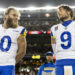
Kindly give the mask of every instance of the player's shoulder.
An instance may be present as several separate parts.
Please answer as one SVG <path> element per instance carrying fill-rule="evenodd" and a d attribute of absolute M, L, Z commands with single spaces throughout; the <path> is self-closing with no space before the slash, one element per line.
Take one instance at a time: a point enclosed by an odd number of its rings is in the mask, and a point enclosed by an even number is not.
<path fill-rule="evenodd" d="M 16 29 L 16 30 L 21 31 L 25 31 L 26 30 L 27 31 L 25 27 L 21 26 L 18 26 Z"/>
<path fill-rule="evenodd" d="M 57 25 L 53 25 L 50 29 L 51 30 L 58 30 L 58 26 L 61 24 L 55 24 Z"/>
<path fill-rule="evenodd" d="M 3 27 L 1 23 L 0 26 L 1 29 Z"/>
<path fill-rule="evenodd" d="M 56 68 L 55 67 L 55 65 L 52 61 L 52 63 L 48 63 L 47 66 L 52 67 Z"/>
<path fill-rule="evenodd" d="M 74 19 L 71 23 L 71 26 L 75 27 L 75 22 Z"/>
<path fill-rule="evenodd" d="M 54 25 L 50 28 L 54 28 L 58 26 L 59 25 Z"/>
<path fill-rule="evenodd" d="M 55 67 L 55 63 L 52 63 L 53 67 Z"/>
<path fill-rule="evenodd" d="M 22 26 L 19 26 L 16 28 L 20 35 L 21 36 L 26 36 L 27 32 L 26 28 Z"/>
<path fill-rule="evenodd" d="M 26 29 L 26 28 L 22 26 L 19 26 L 15 29 Z"/>
<path fill-rule="evenodd" d="M 18 26 L 15 28 L 13 28 L 11 29 L 19 33 L 23 32 L 27 29 L 26 28 L 22 26 Z"/>
<path fill-rule="evenodd" d="M 74 19 L 72 22 L 73 23 L 75 23 Z"/>
<path fill-rule="evenodd" d="M 46 65 L 43 64 L 39 67 L 42 68 Z"/>

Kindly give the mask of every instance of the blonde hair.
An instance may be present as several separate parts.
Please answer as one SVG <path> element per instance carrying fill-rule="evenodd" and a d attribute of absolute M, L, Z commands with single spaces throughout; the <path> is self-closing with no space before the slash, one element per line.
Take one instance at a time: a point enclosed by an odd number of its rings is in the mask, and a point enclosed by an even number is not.
<path fill-rule="evenodd" d="M 16 11 L 18 14 L 19 19 L 21 15 L 19 11 L 14 7 L 11 6 L 7 8 L 4 14 L 4 15 L 8 15 L 11 11 L 12 10 Z"/>

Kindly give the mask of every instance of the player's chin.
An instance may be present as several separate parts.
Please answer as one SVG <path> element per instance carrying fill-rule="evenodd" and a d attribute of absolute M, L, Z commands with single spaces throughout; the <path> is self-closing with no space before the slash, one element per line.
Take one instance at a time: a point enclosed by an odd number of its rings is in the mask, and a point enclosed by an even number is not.
<path fill-rule="evenodd" d="M 59 19 L 64 18 L 61 16 L 59 16 Z"/>
<path fill-rule="evenodd" d="M 13 23 L 17 23 L 18 21 L 17 20 L 13 20 Z"/>
<path fill-rule="evenodd" d="M 13 26 L 13 28 L 16 28 L 18 25 L 18 23 L 14 23 Z"/>

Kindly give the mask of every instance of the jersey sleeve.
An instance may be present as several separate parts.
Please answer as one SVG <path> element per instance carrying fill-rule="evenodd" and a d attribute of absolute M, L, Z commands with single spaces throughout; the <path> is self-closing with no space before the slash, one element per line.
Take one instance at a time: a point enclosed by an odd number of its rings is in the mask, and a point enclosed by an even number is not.
<path fill-rule="evenodd" d="M 22 27 L 20 27 L 19 37 L 20 36 L 25 36 L 26 38 L 27 32 L 26 28 Z"/>
<path fill-rule="evenodd" d="M 40 66 L 40 67 L 37 75 L 42 75 L 43 67 L 43 65 Z"/>
<path fill-rule="evenodd" d="M 20 34 L 22 36 L 26 36 L 27 32 L 28 31 L 24 28 L 23 28 Z"/>
<path fill-rule="evenodd" d="M 54 26 L 50 29 L 51 33 L 52 34 L 50 34 L 52 38 L 55 38 L 55 35 Z"/>

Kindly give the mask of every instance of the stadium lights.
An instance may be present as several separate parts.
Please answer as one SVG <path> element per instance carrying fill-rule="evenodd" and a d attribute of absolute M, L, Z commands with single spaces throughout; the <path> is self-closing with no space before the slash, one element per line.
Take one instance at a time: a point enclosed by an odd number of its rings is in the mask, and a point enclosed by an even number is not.
<path fill-rule="evenodd" d="M 70 6 L 71 8 L 75 8 L 75 6 Z"/>
<path fill-rule="evenodd" d="M 50 17 L 50 14 L 48 13 L 45 14 L 46 17 Z"/>
<path fill-rule="evenodd" d="M 55 6 L 46 6 L 44 7 L 33 7 L 21 8 L 16 8 L 19 10 L 48 10 L 57 9 L 58 7 L 59 6 L 53 7 Z M 75 8 L 75 6 L 70 6 L 71 8 Z"/>
<path fill-rule="evenodd" d="M 57 7 L 47 6 L 43 7 L 33 7 L 21 8 L 15 8 L 18 10 L 28 10 L 32 11 L 35 10 L 33 11 L 38 10 L 46 10 L 57 9 Z"/>
<path fill-rule="evenodd" d="M 32 11 L 35 10 L 33 11 L 38 10 L 48 10 L 57 9 L 58 7 L 59 6 L 53 7 L 55 6 L 51 6 L 39 7 L 35 7 L 29 6 L 31 7 L 23 8 L 17 8 L 16 6 L 16 9 L 21 11 L 26 10 Z M 0 8 L 0 11 L 5 11 L 5 8 Z M 71 8 L 75 8 L 75 6 L 70 6 Z"/>
<path fill-rule="evenodd" d="M 31 15 L 30 14 L 27 15 L 30 19 Z"/>
<path fill-rule="evenodd" d="M 5 11 L 5 8 L 0 8 L 0 11 Z"/>
<path fill-rule="evenodd" d="M 35 10 L 39 10 L 39 8 L 37 7 L 28 7 L 26 8 L 15 8 L 18 10 L 31 10 L 29 11 Z"/>
<path fill-rule="evenodd" d="M 41 9 L 47 10 L 56 9 L 59 7 L 48 6 L 44 6 L 46 7 L 42 7 Z"/>
<path fill-rule="evenodd" d="M 38 10 L 40 8 L 34 7 L 29 7 L 26 9 L 31 11 L 34 10 Z"/>

